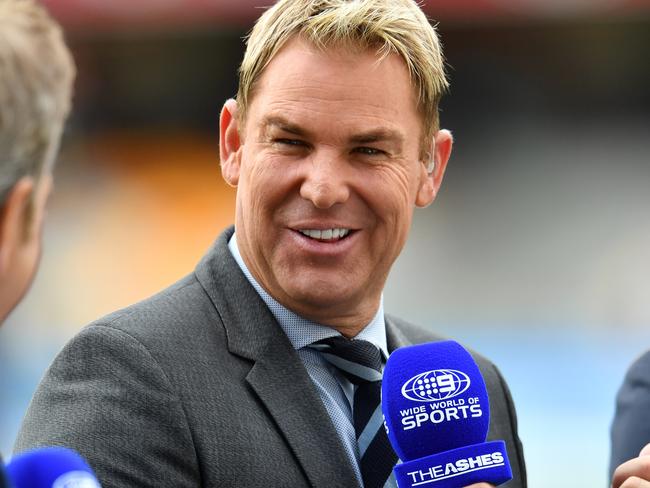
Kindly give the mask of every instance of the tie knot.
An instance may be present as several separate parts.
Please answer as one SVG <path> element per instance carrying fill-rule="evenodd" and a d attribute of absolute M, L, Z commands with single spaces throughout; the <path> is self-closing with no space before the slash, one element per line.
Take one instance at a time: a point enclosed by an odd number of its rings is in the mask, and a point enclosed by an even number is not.
<path fill-rule="evenodd" d="M 381 351 L 373 344 L 365 340 L 347 339 L 341 336 L 336 336 L 313 343 L 310 347 L 321 352 L 324 358 L 343 372 L 348 379 L 353 383 L 358 384 L 362 382 L 369 382 L 380 381 L 382 377 L 382 358 Z"/>

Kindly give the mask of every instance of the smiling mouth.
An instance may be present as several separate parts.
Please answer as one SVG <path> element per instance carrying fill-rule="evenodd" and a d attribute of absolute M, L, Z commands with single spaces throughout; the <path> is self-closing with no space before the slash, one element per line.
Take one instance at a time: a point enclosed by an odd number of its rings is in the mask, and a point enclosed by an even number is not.
<path fill-rule="evenodd" d="M 333 228 L 329 229 L 324 229 L 320 230 L 312 229 L 300 229 L 297 231 L 309 238 L 323 242 L 331 242 L 340 240 L 345 238 L 352 232 L 351 229 L 343 228 Z"/>

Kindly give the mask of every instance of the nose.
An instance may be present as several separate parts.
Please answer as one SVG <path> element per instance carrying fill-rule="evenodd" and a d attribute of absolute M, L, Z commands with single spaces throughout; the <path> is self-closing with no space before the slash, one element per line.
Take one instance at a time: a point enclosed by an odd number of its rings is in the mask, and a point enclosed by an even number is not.
<path fill-rule="evenodd" d="M 306 173 L 300 188 L 300 193 L 301 197 L 311 202 L 316 208 L 323 209 L 329 208 L 339 203 L 344 203 L 349 197 L 349 189 L 347 179 L 345 162 L 337 160 L 335 155 L 314 155 L 311 162 L 307 162 Z"/>

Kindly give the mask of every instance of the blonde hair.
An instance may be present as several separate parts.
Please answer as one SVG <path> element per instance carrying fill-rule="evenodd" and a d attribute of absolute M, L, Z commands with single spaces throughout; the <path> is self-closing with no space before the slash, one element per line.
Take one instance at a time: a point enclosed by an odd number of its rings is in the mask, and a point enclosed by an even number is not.
<path fill-rule="evenodd" d="M 24 176 L 33 176 L 36 180 L 46 171 L 50 171 L 54 162 L 65 120 L 69 112 L 75 69 L 71 55 L 65 44 L 60 27 L 35 0 L 0 0 L 0 207 L 17 181 Z"/>
<path fill-rule="evenodd" d="M 448 89 L 441 46 L 435 29 L 418 6 L 413 0 L 280 0 L 258 19 L 247 40 L 247 48 L 239 72 L 239 84 L 237 96 L 240 117 L 243 121 L 252 97 L 256 82 L 267 65 L 287 41 L 299 34 L 321 49 L 331 45 L 345 45 L 363 48 L 376 48 L 380 57 L 393 53 L 398 54 L 406 64 L 417 93 L 418 106 L 423 118 L 425 140 L 430 140 L 439 127 L 438 104 L 442 95 Z"/>

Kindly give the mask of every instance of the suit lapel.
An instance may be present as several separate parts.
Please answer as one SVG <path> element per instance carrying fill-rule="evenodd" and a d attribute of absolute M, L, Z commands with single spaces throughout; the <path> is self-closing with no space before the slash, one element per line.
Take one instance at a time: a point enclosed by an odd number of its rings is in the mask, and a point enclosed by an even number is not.
<path fill-rule="evenodd" d="M 431 332 L 408 323 L 398 318 L 387 315 L 385 317 L 388 353 L 392 353 L 395 349 L 416 344 L 445 340 L 447 339 Z"/>
<path fill-rule="evenodd" d="M 225 326 L 229 352 L 254 361 L 253 365 L 246 379 L 282 433 L 313 487 L 349 487 L 354 483 L 355 475 L 328 414 L 303 364 L 286 335 L 257 293 L 246 279 L 227 248 L 227 243 L 232 233 L 231 228 L 220 236 L 215 246 L 197 266 L 196 275 L 213 302 Z"/>
<path fill-rule="evenodd" d="M 397 326 L 392 318 L 386 315 L 385 318 L 386 331 L 387 343 L 387 347 L 390 354 L 396 349 L 406 346 L 413 344 L 408 340 L 404 334 Z"/>
<path fill-rule="evenodd" d="M 288 364 L 286 360 L 275 354 L 270 354 L 256 362 L 247 379 L 268 410 L 290 445 L 294 454 L 302 466 L 313 487 L 351 487 L 355 482 L 355 475 L 323 404 L 301 362 L 297 357 Z"/>

